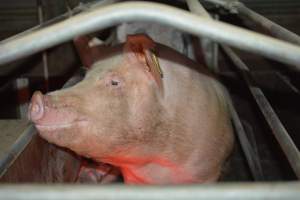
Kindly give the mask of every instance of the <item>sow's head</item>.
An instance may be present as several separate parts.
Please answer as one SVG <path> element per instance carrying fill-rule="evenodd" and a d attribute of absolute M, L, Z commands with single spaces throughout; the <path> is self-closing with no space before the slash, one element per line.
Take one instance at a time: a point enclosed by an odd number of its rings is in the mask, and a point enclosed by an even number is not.
<path fill-rule="evenodd" d="M 163 93 L 163 89 L 161 77 L 157 65 L 157 61 L 152 52 L 156 44 L 148 37 L 143 35 L 137 35 L 135 36 L 128 36 L 126 43 L 114 48 L 101 59 L 95 62 L 87 73 L 84 79 L 72 87 L 55 91 L 44 95 L 38 91 L 33 94 L 28 114 L 30 119 L 33 121 L 41 136 L 48 141 L 63 147 L 67 147 L 81 155 L 92 158 L 96 160 L 102 160 L 113 155 L 120 154 L 138 149 L 146 143 L 150 145 L 153 138 L 151 132 L 157 125 L 161 109 L 160 103 Z"/>

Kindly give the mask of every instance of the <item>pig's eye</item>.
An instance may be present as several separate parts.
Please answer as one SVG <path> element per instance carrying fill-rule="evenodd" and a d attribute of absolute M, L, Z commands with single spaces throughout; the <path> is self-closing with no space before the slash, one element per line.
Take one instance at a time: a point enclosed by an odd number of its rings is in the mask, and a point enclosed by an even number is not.
<path fill-rule="evenodd" d="M 111 85 L 114 86 L 118 86 L 119 85 L 119 81 L 117 80 L 111 80 Z"/>

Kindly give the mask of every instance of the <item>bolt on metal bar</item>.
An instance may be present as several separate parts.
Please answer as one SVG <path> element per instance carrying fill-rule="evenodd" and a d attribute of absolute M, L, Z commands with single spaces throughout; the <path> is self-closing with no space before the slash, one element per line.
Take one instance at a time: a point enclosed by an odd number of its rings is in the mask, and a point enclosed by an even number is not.
<path fill-rule="evenodd" d="M 204 0 L 218 5 L 219 5 L 233 12 L 238 14 L 240 16 L 255 23 L 269 32 L 275 37 L 292 43 L 295 44 L 300 45 L 300 36 L 275 23 L 274 22 L 259 14 L 245 6 L 244 4 L 238 1 L 230 1 L 210 0 Z"/>
<path fill-rule="evenodd" d="M 95 31 L 113 26 L 123 22 L 142 21 L 148 21 L 160 23 L 174 27 L 180 30 L 194 35 L 206 37 L 212 40 L 226 44 L 248 51 L 263 55 L 271 59 L 288 64 L 292 69 L 300 71 L 300 47 L 286 42 L 231 25 L 224 23 L 206 19 L 192 14 L 186 11 L 169 6 L 156 3 L 142 2 L 127 2 L 125 3 L 118 3 L 111 5 L 93 9 L 44 28 L 27 33 L 13 39 L 9 39 L 5 40 L 0 43 L 0 65 L 10 62 L 19 58 L 25 57 L 72 39 L 77 36 L 87 34 Z"/>
<path fill-rule="evenodd" d="M 263 176 L 262 169 L 260 162 L 258 158 L 254 152 L 246 135 L 246 133 L 244 129 L 237 113 L 231 101 L 229 100 L 229 107 L 233 123 L 243 151 L 245 156 L 252 175 L 255 181 L 256 180 L 264 180 Z M 207 18 L 212 19 L 208 12 L 205 9 L 201 4 L 200 2 L 193 0 L 186 0 L 186 2 L 191 12 Z M 207 41 L 212 45 L 216 44 L 218 47 L 217 43 L 213 43 L 211 41 Z M 210 50 L 208 49 L 204 49 L 205 51 Z M 229 95 L 228 93 L 228 95 L 227 95 L 230 100 Z M 217 61 L 212 61 L 215 62 Z"/>
<path fill-rule="evenodd" d="M 217 52 L 215 51 L 217 47 L 216 48 L 217 43 L 210 40 L 206 38 L 200 38 L 201 42 L 201 46 L 204 53 L 204 57 L 205 61 L 206 64 L 209 69 L 215 72 L 218 71 L 218 66 L 214 59 L 216 59 L 216 56 Z M 193 13 L 206 18 L 212 20 L 211 16 L 210 15 L 201 4 L 199 1 L 191 0 L 186 0 L 187 5 L 190 11 Z"/>
<path fill-rule="evenodd" d="M 241 72 L 242 76 L 255 100 L 264 116 L 276 139 L 287 158 L 298 179 L 300 179 L 300 153 L 296 146 L 278 117 L 265 96 L 262 90 L 253 84 L 249 75 L 249 69 L 243 61 L 234 53 L 232 49 L 224 45 L 221 45 L 225 52 L 229 57 L 235 65 L 237 69 Z"/>

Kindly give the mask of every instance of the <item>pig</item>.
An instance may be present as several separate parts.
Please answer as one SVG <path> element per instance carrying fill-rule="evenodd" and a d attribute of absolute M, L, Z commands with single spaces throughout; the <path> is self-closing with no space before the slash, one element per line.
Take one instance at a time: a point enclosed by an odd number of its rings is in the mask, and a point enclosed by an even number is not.
<path fill-rule="evenodd" d="M 221 175 L 224 164 L 231 152 L 234 141 L 228 106 L 229 101 L 223 86 L 203 67 L 172 49 L 163 45 L 156 43 L 146 35 L 141 34 L 128 36 L 125 43 L 112 47 L 93 47 L 92 57 L 87 58 L 86 64 L 90 66 L 84 79 L 72 87 L 55 91 L 44 95 L 38 91 L 33 94 L 29 110 L 29 116 L 41 136 L 48 141 L 62 147 L 68 148 L 80 155 L 98 162 L 102 162 L 118 167 L 126 184 L 179 184 L 208 183 L 217 181 Z M 88 46 L 85 51 L 89 51 Z"/>

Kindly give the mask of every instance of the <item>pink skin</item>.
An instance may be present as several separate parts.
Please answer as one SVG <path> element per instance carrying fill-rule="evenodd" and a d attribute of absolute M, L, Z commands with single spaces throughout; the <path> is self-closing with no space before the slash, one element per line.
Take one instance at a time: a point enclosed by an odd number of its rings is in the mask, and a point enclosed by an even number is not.
<path fill-rule="evenodd" d="M 77 182 L 82 183 L 98 183 L 105 184 L 113 182 L 117 180 L 120 174 L 119 170 L 116 168 L 110 165 L 102 163 L 98 163 L 90 162 L 83 161 L 81 165 L 81 166 L 78 177 Z"/>
<path fill-rule="evenodd" d="M 172 184 L 212 182 L 218 180 L 223 164 L 231 151 L 233 143 L 232 131 L 226 105 L 226 99 L 219 83 L 205 72 L 200 73 L 192 69 L 198 66 L 183 56 L 168 48 L 157 45 L 157 50 L 161 56 L 159 61 L 164 75 L 160 86 L 145 58 L 142 50 L 155 47 L 154 42 L 145 36 L 133 36 L 121 49 L 116 47 L 111 55 L 107 54 L 93 65 L 83 81 L 70 88 L 57 91 L 44 95 L 39 92 L 34 93 L 29 111 L 29 117 L 35 124 L 41 136 L 47 140 L 60 146 L 68 148 L 81 155 L 92 159 L 97 162 L 103 162 L 119 167 L 126 183 L 133 184 Z"/>

